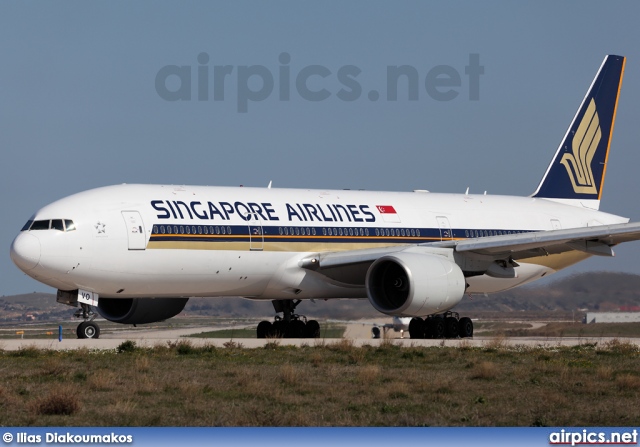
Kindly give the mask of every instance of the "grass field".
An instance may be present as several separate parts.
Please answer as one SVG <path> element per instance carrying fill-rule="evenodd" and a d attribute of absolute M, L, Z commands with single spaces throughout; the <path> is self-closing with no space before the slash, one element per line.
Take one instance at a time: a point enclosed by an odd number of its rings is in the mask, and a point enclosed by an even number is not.
<path fill-rule="evenodd" d="M 130 341 L 122 343 L 116 351 L 44 351 L 32 347 L 14 351 L 0 351 L 0 422 L 7 426 L 413 426 L 635 426 L 640 420 L 640 357 L 638 346 L 616 340 L 605 345 L 587 344 L 571 348 L 545 347 L 508 347 L 497 338 L 480 347 L 401 347 L 384 340 L 380 346 L 355 347 L 346 339 L 334 343 L 314 342 L 302 347 L 281 346 L 276 340 L 260 349 L 246 349 L 236 342 L 227 342 L 224 348 L 195 347 L 188 341 L 142 349 Z"/>

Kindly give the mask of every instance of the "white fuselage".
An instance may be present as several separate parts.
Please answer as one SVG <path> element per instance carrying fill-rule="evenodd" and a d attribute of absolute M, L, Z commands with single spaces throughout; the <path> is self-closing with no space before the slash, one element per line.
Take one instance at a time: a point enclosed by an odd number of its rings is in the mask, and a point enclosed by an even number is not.
<path fill-rule="evenodd" d="M 504 196 L 355 191 L 141 185 L 119 185 L 90 190 L 54 202 L 34 214 L 32 221 L 70 220 L 75 228 L 68 231 L 49 229 L 22 231 L 12 244 L 12 258 L 21 269 L 37 280 L 60 290 L 82 289 L 96 292 L 102 297 L 153 297 L 240 296 L 258 299 L 363 298 L 367 297 L 364 285 L 351 285 L 329 280 L 318 273 L 300 268 L 299 262 L 310 254 L 490 236 L 522 232 L 585 227 L 628 222 L 626 218 L 543 199 Z M 589 256 L 581 251 L 528 259 L 519 265 L 517 278 L 499 279 L 484 275 L 468 278 L 470 293 L 493 292 L 510 288 L 564 268 Z"/>

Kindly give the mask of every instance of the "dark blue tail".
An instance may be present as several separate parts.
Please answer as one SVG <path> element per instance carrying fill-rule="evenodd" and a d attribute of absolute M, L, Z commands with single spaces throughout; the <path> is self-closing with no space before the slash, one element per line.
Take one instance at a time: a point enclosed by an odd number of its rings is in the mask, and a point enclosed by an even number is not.
<path fill-rule="evenodd" d="M 533 197 L 550 199 L 591 208 L 598 209 L 606 171 L 607 162 L 625 64 L 625 56 L 607 55 L 604 60 L 555 155 Z"/>

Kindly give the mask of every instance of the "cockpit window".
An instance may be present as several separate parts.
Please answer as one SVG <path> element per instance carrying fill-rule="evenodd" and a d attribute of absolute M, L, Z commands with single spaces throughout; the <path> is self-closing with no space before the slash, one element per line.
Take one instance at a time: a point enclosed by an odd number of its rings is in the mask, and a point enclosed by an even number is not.
<path fill-rule="evenodd" d="M 34 221 L 30 228 L 30 230 L 48 230 L 49 228 L 50 221 L 48 220 L 38 220 Z"/>
<path fill-rule="evenodd" d="M 64 231 L 64 227 L 62 219 L 53 219 L 51 222 L 51 229 L 59 230 L 60 231 Z"/>
<path fill-rule="evenodd" d="M 51 220 L 35 220 L 37 221 L 30 220 L 24 225 L 21 231 L 34 230 L 45 230 L 52 229 L 60 231 L 67 232 L 76 230 L 76 227 L 73 221 L 69 219 L 53 219 Z"/>

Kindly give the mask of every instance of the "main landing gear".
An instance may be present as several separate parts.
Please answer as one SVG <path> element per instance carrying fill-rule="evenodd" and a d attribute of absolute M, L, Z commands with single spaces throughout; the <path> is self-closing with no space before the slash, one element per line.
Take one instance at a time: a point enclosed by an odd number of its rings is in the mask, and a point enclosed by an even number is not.
<path fill-rule="evenodd" d="M 410 322 L 409 327 L 410 339 L 416 339 L 464 338 L 468 338 L 473 336 L 473 324 L 470 318 L 466 317 L 460 318 L 458 313 L 452 312 L 444 312 L 446 313 L 435 315 L 430 315 L 424 319 L 417 317 L 413 318 Z"/>
<path fill-rule="evenodd" d="M 276 313 L 282 313 L 282 316 L 276 315 L 273 323 L 265 320 L 260 322 L 257 327 L 257 338 L 318 338 L 320 335 L 320 324 L 315 320 L 308 320 L 303 316 L 294 313 L 295 309 L 302 300 L 273 300 L 272 302 Z"/>
<path fill-rule="evenodd" d="M 97 314 L 91 310 L 91 306 L 87 304 L 80 304 L 81 308 L 74 313 L 74 317 L 78 318 L 82 318 L 85 320 L 79 324 L 76 330 L 76 334 L 78 339 L 94 338 L 99 338 L 100 332 L 100 328 L 96 322 L 92 321 L 96 318 Z"/>

